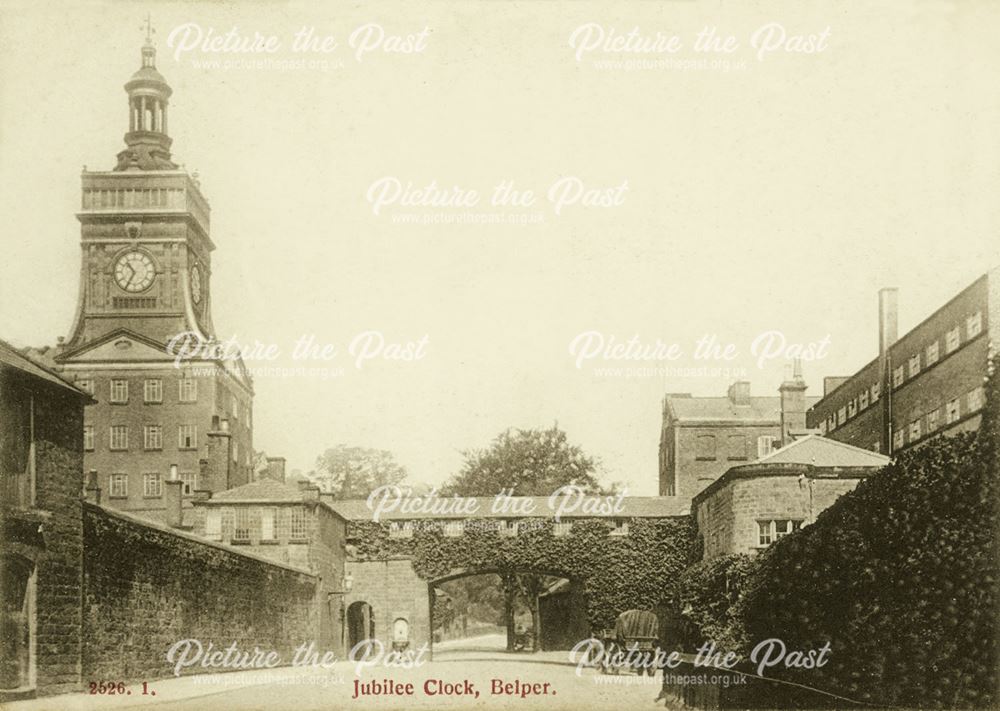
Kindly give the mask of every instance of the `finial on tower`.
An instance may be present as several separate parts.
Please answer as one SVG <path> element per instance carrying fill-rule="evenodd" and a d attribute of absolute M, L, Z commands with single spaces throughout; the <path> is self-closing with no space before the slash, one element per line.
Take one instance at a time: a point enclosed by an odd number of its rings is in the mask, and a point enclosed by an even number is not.
<path fill-rule="evenodd" d="M 146 20 L 144 25 L 139 28 L 145 31 L 146 35 L 146 44 L 151 45 L 152 43 L 152 35 L 155 34 L 155 30 L 151 24 L 151 14 L 147 12 Z"/>

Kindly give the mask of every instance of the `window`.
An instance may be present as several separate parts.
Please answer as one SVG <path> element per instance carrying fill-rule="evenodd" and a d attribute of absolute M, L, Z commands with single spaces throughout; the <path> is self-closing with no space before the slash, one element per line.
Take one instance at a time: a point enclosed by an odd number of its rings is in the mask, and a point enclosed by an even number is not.
<path fill-rule="evenodd" d="M 872 445 L 871 447 L 871 451 L 878 453 L 882 452 L 881 451 L 881 442 L 879 441 L 875 441 Z"/>
<path fill-rule="evenodd" d="M 187 496 L 193 495 L 194 492 L 197 487 L 197 472 L 180 472 L 179 477 L 182 483 L 182 495 Z"/>
<path fill-rule="evenodd" d="M 836 415 L 831 415 L 828 420 L 828 430 L 831 431 L 836 429 L 837 425 Z"/>
<path fill-rule="evenodd" d="M 978 335 L 982 329 L 982 321 L 981 312 L 977 312 L 966 319 L 966 328 L 967 338 L 971 339 Z"/>
<path fill-rule="evenodd" d="M 149 450 L 157 450 L 162 449 L 162 427 L 159 425 L 144 425 L 144 449 Z"/>
<path fill-rule="evenodd" d="M 553 527 L 553 532 L 556 537 L 562 537 L 567 536 L 571 533 L 572 527 L 572 522 L 556 522 Z"/>
<path fill-rule="evenodd" d="M 269 541 L 276 540 L 276 530 L 277 508 L 270 507 L 262 509 L 261 514 L 261 540 L 267 540 Z"/>
<path fill-rule="evenodd" d="M 716 444 L 714 435 L 702 435 L 697 437 L 696 444 L 696 459 L 705 460 L 714 460 L 716 457 Z"/>
<path fill-rule="evenodd" d="M 957 421 L 960 417 L 960 406 L 959 399 L 955 398 L 946 404 L 946 423 L 951 424 Z"/>
<path fill-rule="evenodd" d="M 162 481 L 159 473 L 146 473 L 144 476 L 144 484 L 143 495 L 146 497 L 158 497 L 162 496 Z"/>
<path fill-rule="evenodd" d="M 206 511 L 205 530 L 205 534 L 208 539 L 217 541 L 222 539 L 222 522 L 221 511 L 217 508 L 210 508 Z"/>
<path fill-rule="evenodd" d="M 982 408 L 984 396 L 984 389 L 980 387 L 970 391 L 967 395 L 968 412 L 973 412 Z"/>
<path fill-rule="evenodd" d="M 304 540 L 308 538 L 308 530 L 307 523 L 306 512 L 302 507 L 291 508 L 290 537 L 294 540 Z"/>
<path fill-rule="evenodd" d="M 909 428 L 909 441 L 913 442 L 917 440 L 921 437 L 921 421 L 918 419 L 910 423 Z"/>
<path fill-rule="evenodd" d="M 758 544 L 761 546 L 766 546 L 777 540 L 794 532 L 800 530 L 802 524 L 802 520 L 784 519 L 779 520 L 770 520 L 758 521 Z"/>
<path fill-rule="evenodd" d="M 128 426 L 124 425 L 113 425 L 110 429 L 110 449 L 115 450 L 128 450 Z"/>
<path fill-rule="evenodd" d="M 144 382 L 144 403 L 162 403 L 162 380 L 158 379 L 146 379 Z"/>
<path fill-rule="evenodd" d="M 231 415 L 234 420 L 239 420 L 239 410 L 240 404 L 235 395 L 231 395 Z"/>
<path fill-rule="evenodd" d="M 197 383 L 196 379 L 184 377 L 178 381 L 179 387 L 178 397 L 180 402 L 197 402 Z"/>
<path fill-rule="evenodd" d="M 730 435 L 727 439 L 727 459 L 732 460 L 743 460 L 747 459 L 746 444 L 746 438 L 742 435 Z"/>
<path fill-rule="evenodd" d="M 869 392 L 866 388 L 859 396 L 859 408 L 863 410 L 868 407 L 870 402 L 869 397 Z"/>
<path fill-rule="evenodd" d="M 937 362 L 939 357 L 939 342 L 936 340 L 925 348 L 925 353 L 926 365 L 929 366 Z"/>
<path fill-rule="evenodd" d="M 915 377 L 919 373 L 920 369 L 920 358 L 919 354 L 915 354 L 911 356 L 908 362 L 908 367 L 909 377 Z"/>
<path fill-rule="evenodd" d="M 903 429 L 901 428 L 894 431 L 893 436 L 893 448 L 896 449 L 902 448 L 904 444 L 904 438 L 905 434 Z"/>
<path fill-rule="evenodd" d="M 390 521 L 389 532 L 389 537 L 396 539 L 408 539 L 413 537 L 413 527 L 411 521 Z"/>
<path fill-rule="evenodd" d="M 242 506 L 235 509 L 234 529 L 232 539 L 233 541 L 250 542 L 251 513 L 248 507 Z"/>
<path fill-rule="evenodd" d="M 946 333 L 946 352 L 950 354 L 958 348 L 960 344 L 960 332 L 958 327 L 956 327 Z"/>
<path fill-rule="evenodd" d="M 95 434 L 94 427 L 90 425 L 86 425 L 84 428 L 83 438 L 84 448 L 85 451 L 94 451 L 95 445 Z"/>
<path fill-rule="evenodd" d="M 928 432 L 932 432 L 938 428 L 939 424 L 940 412 L 940 408 L 938 408 L 928 413 L 927 418 L 927 426 Z"/>
<path fill-rule="evenodd" d="M 181 449 L 195 449 L 197 445 L 196 429 L 194 425 L 186 424 L 178 426 L 178 447 Z"/>
<path fill-rule="evenodd" d="M 841 425 L 845 423 L 847 418 L 846 411 L 846 407 L 842 407 L 838 409 L 837 416 L 837 424 Z"/>
<path fill-rule="evenodd" d="M 92 395 L 94 394 L 94 384 L 93 380 L 89 379 L 81 379 L 76 382 L 77 387 L 82 390 Z"/>
<path fill-rule="evenodd" d="M 128 381 L 120 379 L 112 379 L 110 382 L 110 402 L 115 403 L 128 403 Z"/>
<path fill-rule="evenodd" d="M 894 369 L 892 378 L 893 382 L 893 387 L 897 388 L 903 384 L 904 378 L 904 370 L 903 366 L 899 366 Z"/>
<path fill-rule="evenodd" d="M 765 435 L 757 438 L 757 450 L 758 458 L 761 458 L 771 453 L 774 449 L 774 444 L 776 440 L 776 436 Z"/>
<path fill-rule="evenodd" d="M 827 424 L 825 420 L 819 423 L 819 428 L 821 435 L 825 435 L 827 432 Z"/>
<path fill-rule="evenodd" d="M 881 388 L 881 383 L 877 382 L 871 386 L 871 399 L 872 403 L 873 403 L 879 400 Z"/>
<path fill-rule="evenodd" d="M 629 526 L 628 522 L 622 519 L 613 519 L 611 526 L 611 530 L 609 531 L 609 535 L 614 536 L 627 536 L 629 533 Z"/>
<path fill-rule="evenodd" d="M 847 413 L 849 418 L 854 417 L 857 413 L 857 407 L 856 402 L 853 398 L 852 400 L 848 402 L 847 409 Z"/>
<path fill-rule="evenodd" d="M 232 443 L 232 457 L 233 461 L 238 463 L 238 442 L 234 441 Z"/>
<path fill-rule="evenodd" d="M 110 476 L 109 485 L 109 496 L 112 498 L 123 498 L 127 497 L 127 475 L 123 473 L 115 473 Z"/>
<path fill-rule="evenodd" d="M 445 537 L 461 537 L 464 531 L 464 521 L 448 521 L 444 524 L 443 533 Z"/>

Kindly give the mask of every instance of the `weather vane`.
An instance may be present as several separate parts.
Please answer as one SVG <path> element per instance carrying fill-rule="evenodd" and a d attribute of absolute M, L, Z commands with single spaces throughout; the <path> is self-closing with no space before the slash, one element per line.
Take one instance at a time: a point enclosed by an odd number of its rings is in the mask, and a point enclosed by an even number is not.
<path fill-rule="evenodd" d="M 146 42 L 151 43 L 152 39 L 152 35 L 155 34 L 155 29 L 151 25 L 151 14 L 147 11 L 147 17 L 144 26 L 140 26 L 140 30 L 145 30 L 146 34 Z"/>

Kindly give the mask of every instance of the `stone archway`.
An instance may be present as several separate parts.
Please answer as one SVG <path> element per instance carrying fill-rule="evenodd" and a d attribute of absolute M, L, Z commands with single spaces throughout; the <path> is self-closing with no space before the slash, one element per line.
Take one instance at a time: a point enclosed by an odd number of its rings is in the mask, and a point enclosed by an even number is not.
<path fill-rule="evenodd" d="M 348 650 L 352 650 L 360 643 L 366 640 L 376 638 L 374 610 L 371 605 L 364 600 L 352 602 L 347 611 Z"/>
<path fill-rule="evenodd" d="M 514 620 L 510 616 L 513 606 L 512 591 L 510 579 L 515 576 L 547 577 L 565 582 L 577 595 L 572 601 L 576 605 L 570 609 L 566 604 L 559 614 L 565 615 L 573 614 L 574 625 L 571 633 L 582 635 L 581 639 L 587 638 L 590 632 L 586 614 L 586 599 L 582 583 L 577 577 L 563 570 L 549 567 L 521 566 L 511 567 L 484 566 L 456 569 L 427 581 L 428 608 L 430 625 L 429 648 L 433 657 L 434 649 L 436 616 L 434 607 L 438 601 L 438 592 L 444 583 L 484 575 L 497 575 L 503 582 L 508 616 L 505 620 L 507 639 L 507 652 L 514 651 L 515 636 L 525 632 L 530 633 L 531 651 L 543 650 L 542 640 L 553 636 L 542 627 L 545 623 L 541 614 L 539 589 L 529 594 L 533 627 L 515 630 Z M 550 614 L 549 623 L 556 625 L 556 621 Z"/>

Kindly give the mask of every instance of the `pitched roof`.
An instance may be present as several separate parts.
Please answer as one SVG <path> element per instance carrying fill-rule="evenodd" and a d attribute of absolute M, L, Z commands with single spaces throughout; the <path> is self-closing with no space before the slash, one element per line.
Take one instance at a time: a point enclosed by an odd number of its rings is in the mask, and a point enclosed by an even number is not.
<path fill-rule="evenodd" d="M 890 457 L 815 434 L 810 434 L 768 454 L 754 462 L 754 464 L 781 463 L 806 464 L 823 467 L 882 467 L 890 462 Z"/>
<path fill-rule="evenodd" d="M 737 405 L 729 396 L 709 397 L 694 397 L 687 395 L 667 394 L 667 403 L 675 419 L 682 422 L 717 421 L 763 422 L 780 423 L 780 396 L 751 396 L 746 405 Z M 819 401 L 819 397 L 805 397 L 807 409 Z"/>
<path fill-rule="evenodd" d="M 223 502 L 228 503 L 297 502 L 303 501 L 303 493 L 298 486 L 271 479 L 266 478 L 240 486 L 215 493 L 205 503 Z"/>
<path fill-rule="evenodd" d="M 92 399 L 90 395 L 77 387 L 70 381 L 49 367 L 35 360 L 5 341 L 0 340 L 0 363 L 51 383 L 82 397 L 88 400 Z"/>
<path fill-rule="evenodd" d="M 437 519 L 496 519 L 547 518 L 553 516 L 556 511 L 549 505 L 549 497 L 512 497 L 509 510 L 493 512 L 494 497 L 469 497 L 475 502 L 474 513 L 465 513 L 470 509 L 464 508 L 460 511 L 442 510 L 444 504 L 453 501 L 452 497 L 442 496 L 432 500 L 442 507 L 437 509 L 440 513 L 432 511 L 389 511 L 381 514 L 381 518 L 396 520 Z M 624 497 L 622 511 L 605 517 L 630 518 L 659 518 L 681 516 L 689 514 L 689 502 L 676 497 L 652 497 Z M 349 521 L 371 520 L 373 512 L 364 499 L 339 500 L 324 498 L 329 507 Z M 597 518 L 598 514 L 584 512 L 578 509 L 574 511 L 566 511 L 561 514 L 561 518 Z M 511 512 L 525 510 L 522 506 L 527 506 L 532 513 L 516 514 Z"/>

